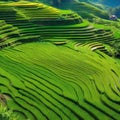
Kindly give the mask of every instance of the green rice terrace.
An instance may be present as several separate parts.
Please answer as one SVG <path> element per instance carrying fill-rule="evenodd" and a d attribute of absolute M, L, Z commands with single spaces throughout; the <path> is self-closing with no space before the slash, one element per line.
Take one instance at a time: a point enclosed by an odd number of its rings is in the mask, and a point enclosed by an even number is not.
<path fill-rule="evenodd" d="M 44 4 L 39 2 L 30 2 L 22 1 L 20 2 L 0 2 L 0 103 L 7 107 L 7 110 L 11 110 L 16 117 L 16 119 L 6 119 L 9 120 L 120 120 L 120 70 L 119 49 L 120 33 L 114 33 L 109 26 L 103 27 L 92 24 L 80 16 L 76 12 L 69 10 L 61 10 Z M 7 120 L 2 118 L 0 112 L 0 120 Z"/>

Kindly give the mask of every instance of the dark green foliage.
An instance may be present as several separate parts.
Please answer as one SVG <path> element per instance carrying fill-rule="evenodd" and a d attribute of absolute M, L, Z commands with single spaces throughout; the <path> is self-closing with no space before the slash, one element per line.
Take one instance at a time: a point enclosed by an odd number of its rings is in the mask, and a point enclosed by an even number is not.
<path fill-rule="evenodd" d="M 8 109 L 4 104 L 3 106 L 0 102 L 0 120 L 19 120 L 17 115 L 14 114 L 13 111 L 9 110 Z"/>

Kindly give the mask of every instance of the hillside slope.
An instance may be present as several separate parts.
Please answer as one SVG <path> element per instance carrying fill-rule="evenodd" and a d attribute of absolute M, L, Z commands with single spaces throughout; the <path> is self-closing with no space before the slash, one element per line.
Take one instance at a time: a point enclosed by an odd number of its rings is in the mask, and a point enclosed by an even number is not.
<path fill-rule="evenodd" d="M 76 13 L 70 10 L 62 10 L 40 3 L 26 2 L 20 2 L 0 3 L 0 7 L 1 21 L 0 20 L 1 33 L 0 40 L 1 44 L 0 55 L 0 94 L 4 97 L 0 101 L 4 103 L 11 110 L 17 115 L 19 120 L 28 120 L 26 119 L 35 120 L 119 120 L 120 116 L 120 68 L 120 60 L 116 58 L 112 57 L 112 47 L 108 44 L 116 42 L 119 40 L 109 28 L 98 28 L 91 25 L 88 21 L 84 20 Z"/>
<path fill-rule="evenodd" d="M 90 3 L 77 0 L 60 0 L 60 1 L 58 0 L 57 5 L 52 2 L 48 0 L 39 0 L 37 1 L 43 2 L 47 4 L 52 5 L 55 7 L 57 7 L 63 9 L 70 9 L 76 12 L 81 16 L 86 19 L 92 20 L 92 19 L 97 17 L 105 19 L 109 19 L 109 15 L 108 15 L 107 11 L 97 6 L 94 6 L 96 5 Z"/>

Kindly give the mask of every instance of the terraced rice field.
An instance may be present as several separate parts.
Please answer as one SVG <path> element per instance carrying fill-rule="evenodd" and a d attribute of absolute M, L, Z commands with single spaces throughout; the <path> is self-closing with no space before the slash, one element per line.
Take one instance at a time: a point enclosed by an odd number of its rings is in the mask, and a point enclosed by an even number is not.
<path fill-rule="evenodd" d="M 9 46 L 13 46 L 17 44 L 20 44 L 24 42 L 24 43 L 28 41 L 35 41 L 37 39 L 38 42 L 38 38 L 41 36 L 37 35 L 35 36 L 34 34 L 34 36 L 30 35 L 28 35 L 30 36 L 22 34 L 18 28 L 13 26 L 12 24 L 7 24 L 4 20 L 0 20 L 0 49 L 2 49 Z"/>
<path fill-rule="evenodd" d="M 44 40 L 51 41 L 55 41 L 73 40 L 80 42 L 86 42 L 97 41 L 105 43 L 109 43 L 111 41 L 116 40 L 110 30 L 99 29 L 95 29 L 94 26 L 90 26 L 88 22 L 87 21 L 83 21 L 81 17 L 75 13 L 71 11 L 67 10 L 65 11 L 59 10 L 55 8 L 50 7 L 41 3 L 42 4 L 27 2 L 16 2 L 18 3 L 0 4 L 1 19 L 7 20 L 5 21 L 10 24 L 11 24 L 19 29 L 21 34 L 28 36 L 36 36 L 36 38 L 39 34 L 41 36 L 40 38 Z"/>
<path fill-rule="evenodd" d="M 98 29 L 94 28 L 94 26 L 90 26 L 89 23 L 84 20 L 79 16 L 73 12 L 69 11 L 65 11 L 66 15 L 62 14 L 65 12 L 54 8 L 50 7 L 43 4 L 23 2 L 18 2 L 14 3 L 5 4 L 1 3 L 0 6 L 5 6 L 0 8 L 0 14 L 2 13 L 0 24 L 0 44 L 1 48 L 0 53 L 0 94 L 5 96 L 5 102 L 9 109 L 13 110 L 13 112 L 19 116 L 19 120 L 91 120 L 120 120 L 120 63 L 117 58 L 113 58 L 107 55 L 107 51 L 104 45 L 112 41 L 112 42 L 116 40 L 113 34 L 110 30 Z M 15 14 L 5 14 L 10 12 L 8 10 L 15 11 Z M 55 20 L 56 24 L 50 24 L 49 20 L 54 23 Z M 50 11 L 45 14 L 43 13 L 46 11 Z M 65 21 L 70 22 L 67 25 Z M 38 12 L 40 14 L 32 14 Z M 65 17 L 60 18 L 61 15 Z M 47 20 L 44 23 L 43 20 Z"/>
<path fill-rule="evenodd" d="M 66 47 L 58 47 L 50 43 L 38 43 L 31 43 L 18 46 L 12 49 L 5 49 L 0 52 L 0 86 L 0 90 L 2 94 L 5 94 L 10 97 L 7 101 L 7 104 L 11 110 L 12 109 L 18 114 L 20 115 L 20 119 L 23 120 L 29 118 L 32 120 L 43 120 L 48 119 L 52 120 L 54 119 L 58 120 L 61 119 L 65 120 L 70 119 L 74 120 L 83 119 L 87 120 L 90 119 L 100 120 L 104 119 L 109 120 L 119 120 L 120 116 L 120 108 L 119 104 L 120 100 L 120 67 L 118 63 L 114 60 L 103 53 L 99 52 L 99 54 L 89 51 L 82 49 L 78 52 L 70 49 Z"/>

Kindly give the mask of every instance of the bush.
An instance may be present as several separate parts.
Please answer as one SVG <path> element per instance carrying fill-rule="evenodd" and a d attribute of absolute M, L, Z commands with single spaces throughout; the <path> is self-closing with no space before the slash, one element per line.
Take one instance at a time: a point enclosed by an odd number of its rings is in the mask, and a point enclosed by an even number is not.
<path fill-rule="evenodd" d="M 13 111 L 7 109 L 7 107 L 1 104 L 0 105 L 0 120 L 18 120 L 18 116 L 16 116 L 13 112 Z"/>

